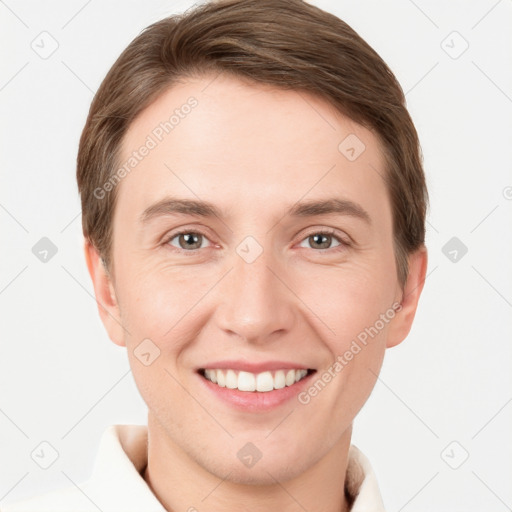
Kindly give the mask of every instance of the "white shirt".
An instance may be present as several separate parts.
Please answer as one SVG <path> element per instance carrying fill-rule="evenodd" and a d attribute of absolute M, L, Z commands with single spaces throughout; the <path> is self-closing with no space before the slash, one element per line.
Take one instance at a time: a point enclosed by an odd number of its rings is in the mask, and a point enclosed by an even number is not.
<path fill-rule="evenodd" d="M 147 463 L 147 425 L 111 425 L 103 433 L 91 478 L 84 483 L 49 492 L 24 501 L 6 505 L 1 508 L 1 512 L 99 512 L 166 512 L 141 475 Z M 350 495 L 356 497 L 350 512 L 385 512 L 375 475 L 368 460 L 358 448 L 351 444 L 349 451 L 349 457 L 345 485 Z"/>

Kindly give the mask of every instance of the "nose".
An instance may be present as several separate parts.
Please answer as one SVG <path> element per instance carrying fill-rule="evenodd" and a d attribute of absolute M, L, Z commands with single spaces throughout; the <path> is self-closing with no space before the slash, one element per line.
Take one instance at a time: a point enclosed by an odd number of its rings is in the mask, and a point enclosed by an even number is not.
<path fill-rule="evenodd" d="M 236 336 L 253 344 L 263 344 L 279 338 L 290 331 L 295 319 L 294 296 L 286 284 L 286 277 L 281 270 L 277 260 L 273 258 L 270 250 L 265 250 L 252 262 L 247 261 L 241 256 L 234 254 L 232 269 L 223 281 L 219 291 L 220 303 L 216 311 L 216 316 L 218 327 L 231 336 Z"/>

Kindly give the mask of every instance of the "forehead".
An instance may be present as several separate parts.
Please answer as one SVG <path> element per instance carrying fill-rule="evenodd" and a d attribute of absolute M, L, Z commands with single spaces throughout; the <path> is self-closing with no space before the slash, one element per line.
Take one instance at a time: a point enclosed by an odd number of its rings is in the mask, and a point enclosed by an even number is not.
<path fill-rule="evenodd" d="M 262 205 L 292 204 L 304 197 L 310 199 L 327 194 L 363 200 L 373 209 L 390 209 L 382 200 L 387 196 L 383 179 L 385 163 L 379 140 L 372 132 L 339 113 L 332 105 L 317 97 L 302 91 L 282 90 L 263 84 L 250 83 L 223 75 L 184 80 L 168 89 L 135 119 L 123 140 L 120 163 L 127 171 L 118 186 L 118 204 L 129 203 L 130 207 L 125 213 L 140 213 L 152 203 L 167 195 L 206 199 L 223 207 L 253 208 L 254 213 L 261 213 Z"/>

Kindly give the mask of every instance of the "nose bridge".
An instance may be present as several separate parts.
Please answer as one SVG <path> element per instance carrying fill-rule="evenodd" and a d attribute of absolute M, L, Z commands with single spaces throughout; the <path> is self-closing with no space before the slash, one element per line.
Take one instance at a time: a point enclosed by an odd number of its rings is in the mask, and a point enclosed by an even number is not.
<path fill-rule="evenodd" d="M 273 256 L 270 248 L 265 249 L 251 237 L 247 237 L 237 248 L 232 260 L 232 269 L 222 288 L 219 308 L 217 313 L 221 328 L 252 342 L 263 342 L 273 333 L 280 330 L 289 330 L 293 318 L 292 304 L 290 300 L 290 294 L 286 292 L 286 288 L 275 275 L 278 264 Z"/>

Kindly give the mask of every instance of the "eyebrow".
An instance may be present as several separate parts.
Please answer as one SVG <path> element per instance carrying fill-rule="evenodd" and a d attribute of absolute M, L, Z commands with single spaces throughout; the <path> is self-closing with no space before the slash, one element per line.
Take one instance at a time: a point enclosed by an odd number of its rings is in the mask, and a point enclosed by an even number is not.
<path fill-rule="evenodd" d="M 167 197 L 148 207 L 140 216 L 140 222 L 145 225 L 155 218 L 162 216 L 177 214 L 182 214 L 195 215 L 203 217 L 216 217 L 220 218 L 224 217 L 223 213 L 213 204 L 207 201 Z M 329 214 L 336 214 L 345 215 L 358 218 L 368 224 L 372 224 L 370 216 L 364 208 L 355 202 L 348 200 L 336 198 L 329 198 L 322 200 L 312 200 L 295 203 L 285 214 L 294 217 L 310 217 Z"/>

